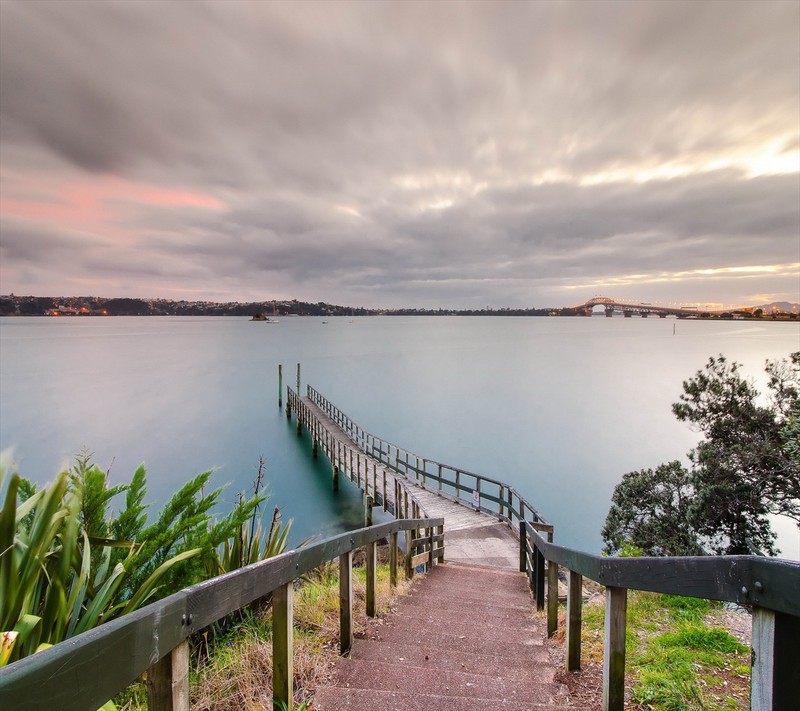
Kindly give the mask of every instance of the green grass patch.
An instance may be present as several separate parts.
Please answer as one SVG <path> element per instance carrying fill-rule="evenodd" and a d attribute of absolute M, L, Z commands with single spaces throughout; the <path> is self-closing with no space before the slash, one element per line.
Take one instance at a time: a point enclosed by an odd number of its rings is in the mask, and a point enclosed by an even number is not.
<path fill-rule="evenodd" d="M 626 638 L 626 685 L 630 691 L 632 708 L 650 711 L 743 711 L 749 707 L 750 648 L 742 644 L 717 622 L 722 605 L 716 602 L 694 598 L 634 591 L 629 591 L 628 600 Z M 604 625 L 604 605 L 595 603 L 583 607 L 582 654 L 585 662 L 601 662 Z"/>

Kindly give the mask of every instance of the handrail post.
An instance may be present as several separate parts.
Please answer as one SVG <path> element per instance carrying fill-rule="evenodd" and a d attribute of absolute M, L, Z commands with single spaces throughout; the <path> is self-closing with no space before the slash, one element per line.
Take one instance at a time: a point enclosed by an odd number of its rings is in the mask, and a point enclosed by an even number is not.
<path fill-rule="evenodd" d="M 367 617 L 375 617 L 376 599 L 376 544 L 374 541 L 367 544 L 366 549 L 366 599 L 365 604 Z"/>
<path fill-rule="evenodd" d="M 559 566 L 555 561 L 549 560 L 547 562 L 547 634 L 548 638 L 553 636 L 557 629 L 558 623 L 558 576 Z"/>
<path fill-rule="evenodd" d="M 413 575 L 412 561 L 413 553 L 412 549 L 413 531 L 411 530 L 406 530 L 405 533 L 406 552 L 405 559 L 405 571 L 406 579 L 410 580 Z"/>
<path fill-rule="evenodd" d="M 366 501 L 365 518 L 366 526 L 373 526 L 373 512 L 374 500 L 372 496 L 366 495 Z"/>
<path fill-rule="evenodd" d="M 394 589 L 397 585 L 397 557 L 398 535 L 396 531 L 393 531 L 390 535 L 389 565 L 390 571 L 390 588 Z"/>
<path fill-rule="evenodd" d="M 545 562 L 543 554 L 537 546 L 534 550 L 535 590 L 536 610 L 540 611 L 544 609 L 545 571 Z"/>
<path fill-rule="evenodd" d="M 625 653 L 626 620 L 627 606 L 627 588 L 607 587 L 605 594 L 606 603 L 605 616 L 605 632 L 603 666 L 603 711 L 621 711 L 624 707 Z"/>
<path fill-rule="evenodd" d="M 147 675 L 147 686 L 148 708 L 153 711 L 189 711 L 189 640 L 183 640 L 180 644 L 149 668 Z"/>
<path fill-rule="evenodd" d="M 428 526 L 429 544 L 429 570 L 432 569 L 435 564 L 434 540 L 435 530 L 433 526 Z"/>
<path fill-rule="evenodd" d="M 503 496 L 505 489 L 504 485 L 500 484 L 499 487 L 498 500 L 499 498 L 498 507 L 498 516 L 499 516 L 498 520 L 501 521 L 503 520 L 504 500 Z"/>
<path fill-rule="evenodd" d="M 524 520 L 520 520 L 519 525 L 520 557 L 519 568 L 520 572 L 527 573 L 527 538 L 526 523 Z"/>
<path fill-rule="evenodd" d="M 773 707 L 773 684 L 775 629 L 775 615 L 773 611 L 758 607 L 754 607 L 752 617 L 752 655 L 753 663 L 751 673 L 751 711 L 770 711 Z"/>
<path fill-rule="evenodd" d="M 286 704 L 286 708 L 293 709 L 293 581 L 274 589 L 272 596 L 273 637 L 273 701 Z"/>
<path fill-rule="evenodd" d="M 352 648 L 353 640 L 353 609 L 352 558 L 352 551 L 348 551 L 339 557 L 339 565 L 340 619 L 340 652 L 343 656 Z"/>
<path fill-rule="evenodd" d="M 582 576 L 574 571 L 569 570 L 569 578 L 567 600 L 566 643 L 566 671 L 573 671 L 579 670 L 581 666 L 581 635 L 582 613 Z"/>
<path fill-rule="evenodd" d="M 754 605 L 752 619 L 752 635 L 753 665 L 751 675 L 751 711 L 787 711 L 795 706 L 800 689 L 797 671 L 800 666 L 800 652 L 796 643 L 800 635 L 800 617 L 773 611 Z"/>

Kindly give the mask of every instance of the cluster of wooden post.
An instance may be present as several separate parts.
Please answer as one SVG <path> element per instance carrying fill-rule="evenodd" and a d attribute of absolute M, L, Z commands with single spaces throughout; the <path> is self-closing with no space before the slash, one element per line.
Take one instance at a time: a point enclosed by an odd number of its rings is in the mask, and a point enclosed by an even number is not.
<path fill-rule="evenodd" d="M 625 659 L 625 642 L 627 607 L 627 588 L 607 587 L 605 594 L 605 625 L 603 667 L 603 711 L 621 711 L 624 707 Z M 547 606 L 547 633 L 550 638 L 556 633 L 558 624 L 558 598 L 559 566 L 555 561 L 547 560 L 536 546 L 529 552 L 527 541 L 526 522 L 520 521 L 520 570 L 530 574 L 531 589 L 535 599 L 536 609 L 542 611 Z M 565 649 L 565 666 L 567 671 L 578 671 L 581 667 L 581 639 L 583 588 L 583 576 L 570 569 L 568 573 Z M 553 541 L 553 526 L 534 523 L 528 523 L 534 528 L 545 533 L 549 542 Z M 547 589 L 545 598 L 545 579 Z"/>

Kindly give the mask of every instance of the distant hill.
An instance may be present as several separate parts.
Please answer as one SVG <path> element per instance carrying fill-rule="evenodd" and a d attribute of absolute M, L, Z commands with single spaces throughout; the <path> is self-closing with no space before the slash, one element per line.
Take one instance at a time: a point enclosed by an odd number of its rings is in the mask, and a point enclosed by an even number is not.
<path fill-rule="evenodd" d="M 796 303 L 792 303 L 784 301 L 780 301 L 753 307 L 753 310 L 760 308 L 764 313 L 768 313 L 778 311 L 785 313 L 800 313 L 800 304 Z"/>

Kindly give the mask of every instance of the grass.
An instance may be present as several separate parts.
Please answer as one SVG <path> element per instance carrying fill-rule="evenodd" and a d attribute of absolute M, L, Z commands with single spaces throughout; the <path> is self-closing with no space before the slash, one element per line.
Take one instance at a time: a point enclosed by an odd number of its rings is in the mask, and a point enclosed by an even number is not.
<path fill-rule="evenodd" d="M 236 711 L 272 710 L 272 636 L 270 607 L 266 604 L 259 608 L 251 608 L 243 612 L 240 620 L 213 636 L 209 631 L 192 639 L 191 704 L 193 710 Z M 294 593 L 294 650 L 295 708 L 287 711 L 303 711 L 308 705 L 310 692 L 325 680 L 339 652 L 339 610 L 338 565 L 329 562 L 315 571 L 297 584 Z M 365 567 L 354 566 L 353 573 L 354 632 L 356 636 L 364 632 L 366 625 L 365 599 L 366 581 Z M 377 615 L 386 615 L 398 593 L 404 591 L 407 585 L 401 578 L 394 592 L 390 591 L 388 564 L 377 567 L 376 608 Z M 145 684 L 139 681 L 114 700 L 121 711 L 139 711 L 147 708 Z"/>
<path fill-rule="evenodd" d="M 749 708 L 750 650 L 721 626 L 721 604 L 701 599 L 630 591 L 628 597 L 626 644 L 626 688 L 629 692 L 630 708 L 652 711 L 729 711 Z M 590 603 L 583 606 L 582 657 L 585 667 L 594 667 L 594 674 L 602 663 L 604 610 L 603 604 Z"/>

